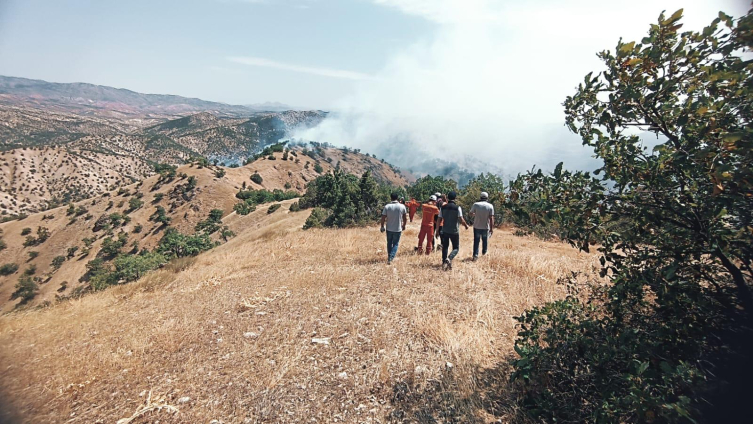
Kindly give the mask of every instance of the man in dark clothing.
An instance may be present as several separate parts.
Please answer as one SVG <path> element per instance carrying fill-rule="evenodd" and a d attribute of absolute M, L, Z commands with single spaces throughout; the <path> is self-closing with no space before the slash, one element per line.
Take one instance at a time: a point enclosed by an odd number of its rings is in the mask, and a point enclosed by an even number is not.
<path fill-rule="evenodd" d="M 459 249 L 459 225 L 462 224 L 467 231 L 469 227 L 463 217 L 461 207 L 455 203 L 456 195 L 454 191 L 447 194 L 448 202 L 441 207 L 438 220 L 441 230 L 437 228 L 437 234 L 441 235 L 443 270 L 452 269 L 452 261 L 458 253 Z M 451 241 L 453 249 L 448 256 L 448 248 Z"/>

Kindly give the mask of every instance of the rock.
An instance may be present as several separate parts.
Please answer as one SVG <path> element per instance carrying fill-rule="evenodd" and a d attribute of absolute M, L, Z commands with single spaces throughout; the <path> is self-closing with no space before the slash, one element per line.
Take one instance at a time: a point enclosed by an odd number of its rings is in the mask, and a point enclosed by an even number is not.
<path fill-rule="evenodd" d="M 446 362 L 446 364 L 445 365 L 448 370 L 451 370 L 454 366 L 455 365 L 451 362 Z"/>
<path fill-rule="evenodd" d="M 339 379 L 347 379 L 348 377 L 348 376 L 347 372 L 342 372 L 337 375 Z"/>
<path fill-rule="evenodd" d="M 181 404 L 183 404 L 189 402 L 191 400 L 190 397 L 186 396 L 178 399 L 178 403 Z"/>
<path fill-rule="evenodd" d="M 311 342 L 315 344 L 329 345 L 331 340 L 331 338 L 329 337 L 324 337 L 318 338 L 316 337 L 311 339 Z"/>
<path fill-rule="evenodd" d="M 257 338 L 259 335 L 257 333 L 253 332 L 245 332 L 243 335 L 244 338 Z"/>

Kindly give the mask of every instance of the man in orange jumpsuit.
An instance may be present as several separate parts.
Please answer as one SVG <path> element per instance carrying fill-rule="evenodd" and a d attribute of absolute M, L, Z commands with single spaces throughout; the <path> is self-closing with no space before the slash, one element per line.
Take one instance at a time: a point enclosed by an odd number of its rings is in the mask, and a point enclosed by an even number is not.
<path fill-rule="evenodd" d="M 435 218 L 439 214 L 439 210 L 435 204 L 437 198 L 433 194 L 428 201 L 422 205 L 422 219 L 421 228 L 419 234 L 419 240 L 417 250 L 419 254 L 423 254 L 423 245 L 424 239 L 426 239 L 427 245 L 426 253 L 427 255 L 432 252 L 434 239 L 433 239 Z"/>
<path fill-rule="evenodd" d="M 410 201 L 406 205 L 408 209 L 409 213 L 410 222 L 413 222 L 413 219 L 415 214 L 417 210 L 420 205 L 420 203 L 415 200 L 416 199 L 412 197 Z"/>

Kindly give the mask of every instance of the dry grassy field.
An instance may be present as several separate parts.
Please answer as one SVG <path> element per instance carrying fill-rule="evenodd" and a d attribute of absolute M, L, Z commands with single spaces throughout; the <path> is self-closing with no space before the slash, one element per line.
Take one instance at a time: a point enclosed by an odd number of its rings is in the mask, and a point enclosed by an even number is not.
<path fill-rule="evenodd" d="M 490 255 L 471 263 L 472 231 L 462 232 L 460 253 L 451 272 L 441 272 L 439 252 L 426 257 L 413 255 L 419 224 L 413 222 L 403 236 L 397 261 L 391 266 L 386 265 L 385 242 L 377 227 L 345 230 L 300 230 L 308 213 L 280 211 L 269 216 L 263 226 L 249 228 L 227 243 L 192 260 L 181 260 L 138 281 L 44 309 L 11 313 L 0 317 L 0 392 L 5 421 L 32 423 L 122 423 L 393 422 L 509 422 L 515 413 L 503 388 L 510 375 L 505 363 L 511 355 L 517 327 L 513 317 L 528 307 L 562 297 L 566 292 L 555 280 L 573 270 L 592 272 L 597 260 L 564 244 L 516 236 L 500 229 L 490 240 Z"/>

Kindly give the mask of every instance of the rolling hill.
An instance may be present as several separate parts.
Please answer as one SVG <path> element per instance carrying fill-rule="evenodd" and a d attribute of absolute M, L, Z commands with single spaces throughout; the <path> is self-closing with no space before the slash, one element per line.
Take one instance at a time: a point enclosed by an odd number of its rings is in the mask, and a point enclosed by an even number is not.
<path fill-rule="evenodd" d="M 16 282 L 25 271 L 31 269 L 40 282 L 40 293 L 31 304 L 38 304 L 68 295 L 84 284 L 81 280 L 87 270 L 87 262 L 101 255 L 102 245 L 122 233 L 127 235 L 127 243 L 123 242 L 122 250 L 153 249 L 163 236 L 166 226 L 154 221 L 153 216 L 158 207 L 164 208 L 171 226 L 183 233 L 192 233 L 196 224 L 207 218 L 211 209 L 223 210 L 223 221 L 233 232 L 239 232 L 252 221 L 255 215 L 237 216 L 232 207 L 239 201 L 235 195 L 241 189 L 291 190 L 303 193 L 307 183 L 320 175 L 313 167 L 317 162 L 325 173 L 337 166 L 358 174 L 370 170 L 378 179 L 396 186 L 404 186 L 409 182 L 388 165 L 374 158 L 354 152 L 328 148 L 319 148 L 305 156 L 300 148 L 293 151 L 287 160 L 282 160 L 283 153 L 274 153 L 275 161 L 265 156 L 242 167 L 230 168 L 190 164 L 178 167 L 173 178 L 156 175 L 107 191 L 95 197 L 30 215 L 23 219 L 0 224 L 1 237 L 7 246 L 2 252 L 2 264 L 15 264 L 19 269 L 8 275 L 0 277 L 0 311 L 9 311 L 19 300 L 9 300 Z M 76 162 L 70 156 L 60 155 L 51 163 L 44 162 L 50 153 L 38 150 L 28 150 L 24 157 L 14 158 L 15 162 L 40 169 L 61 164 L 69 168 L 88 165 L 85 169 L 94 167 L 88 162 Z M 45 191 L 45 184 L 71 184 L 62 171 L 56 180 L 30 180 L 35 184 L 25 196 L 37 195 L 43 201 L 56 191 Z M 40 227 L 49 235 L 41 242 L 24 245 L 29 237 L 35 238 Z M 113 180 L 95 180 L 100 187 L 116 185 Z M 261 183 L 254 183 L 250 177 L 256 173 L 261 177 Z M 55 257 L 66 258 L 58 266 L 54 265 Z M 17 179 L 24 181 L 18 172 L 13 172 Z M 28 188 L 32 183 L 24 183 Z"/>

